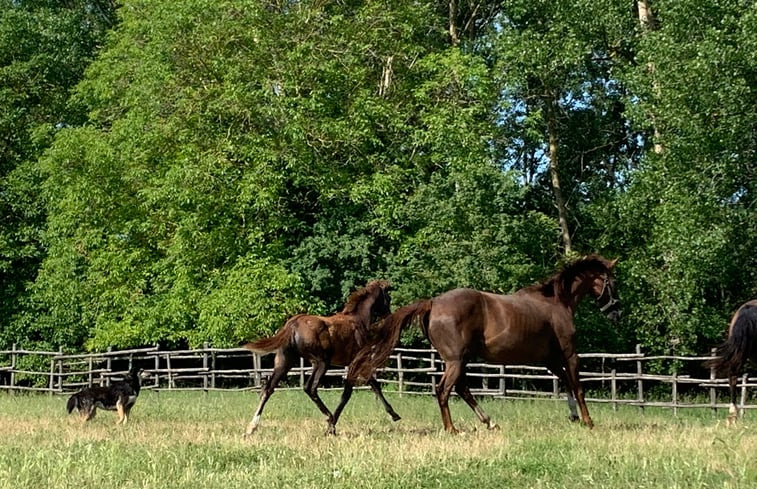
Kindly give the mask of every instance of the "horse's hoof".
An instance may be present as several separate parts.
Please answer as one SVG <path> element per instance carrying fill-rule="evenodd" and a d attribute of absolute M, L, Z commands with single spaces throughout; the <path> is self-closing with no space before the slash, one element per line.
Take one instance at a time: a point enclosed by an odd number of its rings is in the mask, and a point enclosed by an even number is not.
<path fill-rule="evenodd" d="M 396 422 L 397 421 L 401 420 L 401 417 L 397 414 L 395 413 L 391 415 L 392 419 L 392 421 Z"/>
<path fill-rule="evenodd" d="M 490 420 L 487 424 L 489 430 L 498 430 L 501 428 L 497 424 L 491 421 Z"/>
<path fill-rule="evenodd" d="M 325 436 L 336 436 L 336 432 L 335 427 L 334 425 L 329 425 L 325 433 Z"/>
<path fill-rule="evenodd" d="M 580 421 L 580 417 L 576 415 L 570 415 L 569 419 L 570 419 L 571 422 L 576 422 Z"/>

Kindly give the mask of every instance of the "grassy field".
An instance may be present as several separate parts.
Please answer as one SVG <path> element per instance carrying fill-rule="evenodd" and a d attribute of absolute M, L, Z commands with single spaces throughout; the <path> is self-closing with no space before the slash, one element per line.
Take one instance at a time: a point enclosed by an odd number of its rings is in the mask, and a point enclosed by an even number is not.
<path fill-rule="evenodd" d="M 619 487 L 648 488 L 757 487 L 757 422 L 747 419 L 728 429 L 722 422 L 726 412 L 682 411 L 676 419 L 670 411 L 629 408 L 613 411 L 607 406 L 589 405 L 597 427 L 593 431 L 567 421 L 567 405 L 548 401 L 483 401 L 483 407 L 501 427 L 493 432 L 481 428 L 468 408 L 456 399 L 452 407 L 453 420 L 464 433 L 456 436 L 443 433 L 434 398 L 387 395 L 404 420 L 393 424 L 370 392 L 357 392 L 341 419 L 336 437 L 324 437 L 325 421 L 310 400 L 301 391 L 277 391 L 269 401 L 258 432 L 246 440 L 241 435 L 259 398 L 256 392 L 172 393 L 143 392 L 126 426 L 115 426 L 115 413 L 101 411 L 93 421 L 83 426 L 76 415 L 65 415 L 65 397 L 35 396 L 0 394 L 0 488 L 187 488 L 401 488 L 526 488 Z M 323 392 L 324 401 L 332 407 L 337 403 L 339 392 Z"/>

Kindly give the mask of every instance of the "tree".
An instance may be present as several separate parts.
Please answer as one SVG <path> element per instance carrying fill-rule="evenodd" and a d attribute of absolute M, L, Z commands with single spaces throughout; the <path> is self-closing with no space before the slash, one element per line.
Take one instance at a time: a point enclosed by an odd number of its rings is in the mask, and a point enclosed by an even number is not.
<path fill-rule="evenodd" d="M 32 320 L 29 285 L 35 278 L 45 254 L 43 238 L 46 215 L 39 191 L 42 177 L 36 161 L 49 146 L 56 132 L 61 128 L 79 121 L 82 114 L 68 103 L 69 93 L 97 52 L 107 29 L 115 22 L 114 6 L 108 1 L 75 1 L 65 2 L 0 0 L 0 345 L 6 345 L 14 341 L 50 343 L 60 342 L 67 337 L 62 331 L 42 334 L 29 325 Z"/>
<path fill-rule="evenodd" d="M 88 110 L 87 124 L 61 131 L 43 164 L 50 216 L 47 233 L 49 252 L 35 285 L 35 299 L 40 306 L 40 325 L 88 332 L 90 348 L 135 345 L 154 341 L 229 344 L 272 331 L 288 316 L 306 309 L 321 314 L 338 308 L 349 291 L 391 271 L 404 243 L 435 223 L 401 221 L 423 198 L 426 183 L 450 188 L 439 176 L 453 176 L 466 186 L 486 173 L 509 187 L 488 153 L 487 115 L 492 103 L 488 68 L 477 57 L 450 46 L 444 30 L 445 17 L 436 17 L 431 4 L 415 3 L 389 8 L 368 3 L 323 4 L 319 2 L 278 3 L 189 0 L 182 2 L 133 1 L 122 12 L 122 24 L 78 88 L 74 101 Z M 490 230 L 500 206 L 478 209 L 461 200 L 467 219 L 480 215 L 482 223 L 471 230 Z M 509 190 L 502 206 L 513 207 L 518 191 Z M 481 199 L 470 188 L 464 199 Z M 488 265 L 504 267 L 497 258 Z"/>
<path fill-rule="evenodd" d="M 638 306 L 630 312 L 633 321 L 640 325 L 640 338 L 651 348 L 661 352 L 674 346 L 681 352 L 704 352 L 722 338 L 728 319 L 737 306 L 757 293 L 754 250 L 754 187 L 757 114 L 748 107 L 755 107 L 757 62 L 753 50 L 757 37 L 754 27 L 757 12 L 751 2 L 718 1 L 710 2 L 654 2 L 658 28 L 641 36 L 637 68 L 629 73 L 628 81 L 639 101 L 634 108 L 636 125 L 659 128 L 658 134 L 664 151 L 649 154 L 629 187 L 629 192 L 619 200 L 623 240 L 633 247 L 628 262 L 631 278 L 627 296 Z M 648 71 L 649 63 L 654 63 L 654 73 Z"/>
<path fill-rule="evenodd" d="M 564 253 L 570 257 L 573 247 L 577 212 L 569 213 L 569 206 L 577 207 L 596 196 L 584 195 L 587 181 L 597 176 L 606 182 L 605 187 L 612 188 L 633 159 L 633 135 L 624 127 L 623 88 L 615 74 L 617 53 L 624 44 L 623 40 L 632 30 L 631 18 L 623 22 L 611 21 L 620 8 L 618 2 L 525 2 L 514 0 L 505 3 L 492 39 L 502 80 L 504 94 L 501 123 L 506 142 L 515 141 L 517 145 L 502 154 L 507 164 L 524 172 L 524 180 L 531 185 L 547 184 L 552 192 L 551 205 L 556 211 Z M 596 146 L 575 144 L 588 134 L 608 134 L 604 141 L 594 140 Z M 596 128 L 598 122 L 605 124 L 603 128 Z"/>

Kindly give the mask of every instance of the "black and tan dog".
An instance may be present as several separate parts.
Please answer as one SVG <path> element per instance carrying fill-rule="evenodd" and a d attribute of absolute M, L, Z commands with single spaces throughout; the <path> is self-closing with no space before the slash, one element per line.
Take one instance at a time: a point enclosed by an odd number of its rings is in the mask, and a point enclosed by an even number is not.
<path fill-rule="evenodd" d="M 67 403 L 67 408 L 69 415 L 75 407 L 84 421 L 88 421 L 95 416 L 97 408 L 118 412 L 117 424 L 125 424 L 131 409 L 134 405 L 139 394 L 141 385 L 142 369 L 134 366 L 128 373 L 123 381 L 115 382 L 108 386 L 98 386 L 83 389 L 70 397 Z"/>

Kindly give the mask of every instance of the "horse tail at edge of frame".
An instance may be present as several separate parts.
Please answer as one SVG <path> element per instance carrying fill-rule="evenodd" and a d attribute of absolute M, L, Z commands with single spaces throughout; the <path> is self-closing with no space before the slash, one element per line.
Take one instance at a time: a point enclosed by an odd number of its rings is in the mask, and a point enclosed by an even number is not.
<path fill-rule="evenodd" d="M 423 300 L 400 308 L 392 314 L 374 324 L 371 329 L 374 336 L 356 355 L 349 366 L 347 378 L 349 382 L 368 381 L 374 374 L 376 369 L 380 368 L 386 361 L 397 344 L 402 330 L 412 323 L 415 318 L 420 318 L 420 326 L 425 336 L 427 332 L 429 316 L 431 309 L 431 300 Z"/>
<path fill-rule="evenodd" d="M 291 340 L 292 336 L 294 322 L 299 316 L 299 315 L 292 318 L 271 337 L 263 338 L 253 342 L 248 342 L 241 345 L 241 347 L 260 354 L 266 354 L 271 353 L 289 344 Z"/>
<path fill-rule="evenodd" d="M 705 362 L 706 368 L 714 368 L 718 375 L 734 375 L 741 369 L 748 359 L 754 347 L 754 342 L 757 337 L 757 306 L 745 305 L 737 313 L 729 333 L 727 340 L 716 348 L 716 357 Z"/>

